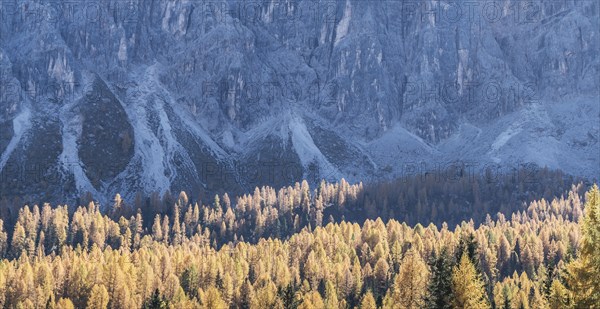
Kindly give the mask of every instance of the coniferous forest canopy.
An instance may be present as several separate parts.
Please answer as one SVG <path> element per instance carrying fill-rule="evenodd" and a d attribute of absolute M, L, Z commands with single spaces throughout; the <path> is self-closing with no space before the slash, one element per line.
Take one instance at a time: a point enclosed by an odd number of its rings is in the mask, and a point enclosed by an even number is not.
<path fill-rule="evenodd" d="M 0 306 L 7 308 L 598 308 L 600 301 L 600 284 L 596 279 L 600 274 L 600 191 L 596 185 L 589 186 L 554 171 L 542 170 L 538 181 L 523 181 L 523 177 L 505 176 L 491 179 L 485 175 L 475 177 L 459 176 L 452 182 L 417 176 L 371 185 L 324 182 L 312 189 L 306 181 L 284 188 L 259 187 L 252 193 L 233 198 L 226 194 L 191 202 L 186 193 L 140 196 L 132 203 L 125 203 L 118 194 L 104 212 L 93 200 L 80 207 L 64 205 L 28 205 L 15 209 L 14 203 L 5 200 L 0 225 Z"/>
<path fill-rule="evenodd" d="M 0 309 L 600 309 L 600 0 L 0 0 Z"/>

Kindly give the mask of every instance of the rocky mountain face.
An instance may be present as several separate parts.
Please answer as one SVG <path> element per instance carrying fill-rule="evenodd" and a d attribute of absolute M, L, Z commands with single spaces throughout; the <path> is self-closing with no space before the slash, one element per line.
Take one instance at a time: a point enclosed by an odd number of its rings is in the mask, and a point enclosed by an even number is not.
<path fill-rule="evenodd" d="M 314 183 L 322 178 L 370 181 L 432 170 L 457 162 L 471 166 L 475 172 L 487 167 L 506 172 L 527 163 L 561 169 L 574 175 L 594 178 L 600 174 L 600 79 L 600 4 L 595 0 L 471 1 L 444 1 L 286 0 L 261 1 L 139 0 L 68 1 L 40 0 L 1 0 L 0 9 L 0 196 L 30 196 L 42 200 L 58 200 L 88 192 L 105 201 L 118 192 L 130 199 L 137 193 L 187 190 L 195 194 L 250 191 L 256 185 L 284 186 L 305 177 Z"/>

